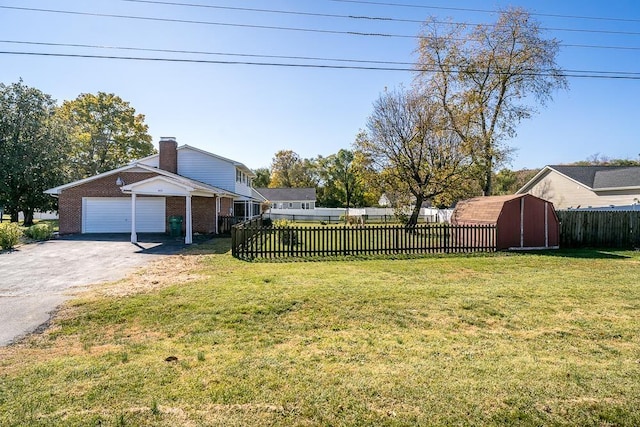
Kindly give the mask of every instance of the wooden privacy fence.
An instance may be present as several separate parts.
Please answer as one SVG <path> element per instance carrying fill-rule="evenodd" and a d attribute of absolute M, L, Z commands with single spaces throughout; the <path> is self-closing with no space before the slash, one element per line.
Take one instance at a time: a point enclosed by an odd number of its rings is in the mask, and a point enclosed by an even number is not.
<path fill-rule="evenodd" d="M 420 224 L 410 228 L 400 225 L 328 226 L 291 226 L 282 228 L 257 226 L 248 224 L 238 224 L 232 228 L 232 256 L 243 259 L 294 257 L 312 257 L 335 256 L 416 254 L 470 252 L 488 252 L 496 250 L 496 227 L 491 225 L 453 226 L 446 224 Z"/>
<path fill-rule="evenodd" d="M 557 212 L 560 223 L 560 247 L 600 247 L 629 249 L 640 247 L 640 212 L 636 211 L 577 211 L 566 210 Z"/>

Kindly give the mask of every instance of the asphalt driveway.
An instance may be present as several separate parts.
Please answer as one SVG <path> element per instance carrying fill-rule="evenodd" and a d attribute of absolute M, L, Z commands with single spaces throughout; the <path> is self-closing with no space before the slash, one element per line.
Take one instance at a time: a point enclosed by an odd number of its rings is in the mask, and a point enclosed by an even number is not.
<path fill-rule="evenodd" d="M 5 346 L 38 328 L 49 320 L 51 312 L 74 292 L 93 284 L 118 280 L 125 277 L 137 268 L 159 257 L 177 253 L 185 247 L 183 241 L 172 239 L 164 235 L 139 235 L 140 242 L 134 245 L 128 241 L 130 235 L 78 235 L 43 242 L 20 246 L 17 250 L 0 254 L 0 346 Z"/>

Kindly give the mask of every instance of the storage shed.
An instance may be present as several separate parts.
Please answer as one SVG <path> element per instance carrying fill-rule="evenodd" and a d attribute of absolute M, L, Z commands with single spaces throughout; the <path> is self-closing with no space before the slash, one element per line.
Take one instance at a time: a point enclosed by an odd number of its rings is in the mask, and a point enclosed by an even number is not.
<path fill-rule="evenodd" d="M 496 225 L 496 250 L 515 249 L 557 249 L 559 245 L 559 221 L 552 203 L 529 194 L 478 197 L 459 202 L 454 210 L 451 221 L 453 225 Z"/>

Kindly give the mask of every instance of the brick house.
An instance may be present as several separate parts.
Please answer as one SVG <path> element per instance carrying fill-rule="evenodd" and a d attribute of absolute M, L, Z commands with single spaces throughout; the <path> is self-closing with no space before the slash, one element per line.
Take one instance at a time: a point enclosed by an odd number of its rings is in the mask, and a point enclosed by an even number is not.
<path fill-rule="evenodd" d="M 60 234 L 95 233 L 131 233 L 131 242 L 137 242 L 137 233 L 164 233 L 169 230 L 168 217 L 180 215 L 183 219 L 182 229 L 185 236 L 185 243 L 192 243 L 193 233 L 218 234 L 221 217 L 232 216 L 247 218 L 260 214 L 260 200 L 255 198 L 251 183 L 254 173 L 243 164 L 187 145 L 178 147 L 175 138 L 167 137 L 159 141 L 159 153 L 133 162 L 123 167 L 47 190 L 46 193 L 58 198 L 59 226 Z"/>

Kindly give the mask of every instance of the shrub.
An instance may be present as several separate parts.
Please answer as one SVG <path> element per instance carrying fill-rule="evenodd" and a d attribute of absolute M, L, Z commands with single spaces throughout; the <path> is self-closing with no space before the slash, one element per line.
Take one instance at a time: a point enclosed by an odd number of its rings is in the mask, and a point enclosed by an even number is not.
<path fill-rule="evenodd" d="M 39 241 L 51 239 L 53 236 L 53 229 L 50 224 L 44 223 L 40 223 L 34 225 L 27 229 L 25 233 L 27 237 Z"/>
<path fill-rule="evenodd" d="M 298 240 L 296 230 L 289 230 L 293 223 L 286 219 L 278 219 L 273 222 L 274 228 L 278 229 L 279 237 L 285 246 L 294 246 L 298 244 Z"/>
<path fill-rule="evenodd" d="M 263 218 L 262 223 L 263 226 L 266 227 L 272 227 L 273 223 L 272 219 L 270 218 Z"/>
<path fill-rule="evenodd" d="M 407 214 L 401 211 L 396 211 L 395 214 L 396 220 L 402 224 L 406 224 L 409 222 L 410 216 Z"/>
<path fill-rule="evenodd" d="M 289 228 L 292 224 L 292 222 L 288 220 L 283 218 L 284 219 L 278 219 L 274 221 L 273 222 L 273 226 L 276 228 L 282 229 Z"/>
<path fill-rule="evenodd" d="M 13 248 L 19 241 L 22 234 L 21 230 L 17 223 L 0 223 L 0 249 L 7 250 Z"/>

